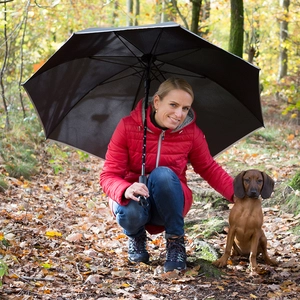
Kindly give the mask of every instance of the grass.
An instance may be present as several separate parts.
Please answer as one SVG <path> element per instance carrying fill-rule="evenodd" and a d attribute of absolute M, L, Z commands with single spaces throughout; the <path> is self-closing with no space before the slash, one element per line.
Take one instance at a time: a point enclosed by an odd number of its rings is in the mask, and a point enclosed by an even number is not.
<path fill-rule="evenodd" d="M 10 113 L 10 129 L 5 128 L 5 118 L 4 113 L 0 119 L 0 171 L 3 170 L 1 174 L 9 177 L 29 179 L 38 172 L 39 160 L 39 149 L 38 145 L 40 145 L 43 139 L 42 129 L 36 116 L 34 113 L 24 119 L 22 111 L 15 110 Z M 7 183 L 3 180 L 5 184 L 0 184 L 5 189 L 8 187 L 4 185 Z"/>
<path fill-rule="evenodd" d="M 28 179 L 37 172 L 37 164 L 38 166 L 37 154 L 33 146 L 29 142 L 22 139 L 16 135 L 12 136 L 13 132 L 1 140 L 0 145 L 0 155 L 2 159 L 4 168 L 6 173 L 11 177 L 19 178 L 22 177 Z"/>
<path fill-rule="evenodd" d="M 289 185 L 295 190 L 296 190 L 300 191 L 300 172 L 297 172 L 293 178 L 292 179 Z"/>
<path fill-rule="evenodd" d="M 297 242 L 300 243 L 300 225 L 296 226 L 291 229 L 291 231 L 295 236 L 298 236 Z"/>
<path fill-rule="evenodd" d="M 6 179 L 6 176 L 5 176 L 1 174 L 0 175 L 0 192 L 4 192 L 8 187 L 8 184 L 5 179 Z"/>

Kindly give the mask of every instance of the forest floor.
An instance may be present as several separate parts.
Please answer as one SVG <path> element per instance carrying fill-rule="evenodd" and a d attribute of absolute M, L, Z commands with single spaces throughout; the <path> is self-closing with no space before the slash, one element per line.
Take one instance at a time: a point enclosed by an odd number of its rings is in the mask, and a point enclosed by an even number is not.
<path fill-rule="evenodd" d="M 265 103 L 264 115 L 266 128 L 274 129 L 274 133 L 270 136 L 264 133 L 263 129 L 236 144 L 216 159 L 233 176 L 245 169 L 258 168 L 266 172 L 276 181 L 274 194 L 271 199 L 264 201 L 264 228 L 268 241 L 268 253 L 279 262 L 279 266 L 267 266 L 259 259 L 260 274 L 250 273 L 248 259 L 230 259 L 228 267 L 219 269 L 211 265 L 210 259 L 205 259 L 204 248 L 215 249 L 217 253 L 223 253 L 226 240 L 228 214 L 231 206 L 216 193 L 189 167 L 188 174 L 189 184 L 195 194 L 195 202 L 186 219 L 186 244 L 188 256 L 187 271 L 163 273 L 163 268 L 165 255 L 165 242 L 162 234 L 149 236 L 150 264 L 131 264 L 127 258 L 127 240 L 108 209 L 106 198 L 99 187 L 98 180 L 104 161 L 91 156 L 82 162 L 77 152 L 71 152 L 61 171 L 56 175 L 49 161 L 49 156 L 41 147 L 40 154 L 40 172 L 30 180 L 8 178 L 9 189 L 0 194 L 0 274 L 7 266 L 7 274 L 3 276 L 0 291 L 0 299 L 102 299 L 139 299 L 148 300 L 191 299 L 195 300 L 212 299 L 300 299 L 300 215 L 292 213 L 284 208 L 285 199 L 292 193 L 299 193 L 290 189 L 288 183 L 300 168 L 299 160 L 300 142 L 298 125 L 279 116 L 280 108 L 277 103 Z M 206 234 L 212 226 L 211 220 L 222 220 L 221 230 L 212 229 L 210 234 Z"/>

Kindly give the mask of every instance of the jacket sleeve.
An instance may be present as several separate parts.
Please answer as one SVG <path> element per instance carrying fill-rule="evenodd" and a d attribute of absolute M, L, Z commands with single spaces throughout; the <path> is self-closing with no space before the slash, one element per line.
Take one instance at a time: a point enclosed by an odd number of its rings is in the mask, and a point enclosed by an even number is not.
<path fill-rule="evenodd" d="M 195 125 L 195 131 L 193 145 L 189 155 L 189 158 L 195 172 L 199 174 L 203 179 L 207 181 L 209 185 L 222 195 L 229 201 L 233 202 L 233 197 L 234 193 L 233 186 L 233 179 L 213 158 L 210 153 L 208 145 L 205 136 L 201 130 Z"/>
<path fill-rule="evenodd" d="M 103 168 L 100 174 L 100 184 L 105 194 L 112 199 L 121 205 L 125 205 L 128 204 L 129 200 L 124 198 L 124 193 L 127 188 L 132 184 L 124 179 L 128 164 L 128 151 L 126 135 L 126 130 L 124 124 L 124 120 L 121 120 L 116 128 L 108 146 L 108 150 L 107 151 Z"/>

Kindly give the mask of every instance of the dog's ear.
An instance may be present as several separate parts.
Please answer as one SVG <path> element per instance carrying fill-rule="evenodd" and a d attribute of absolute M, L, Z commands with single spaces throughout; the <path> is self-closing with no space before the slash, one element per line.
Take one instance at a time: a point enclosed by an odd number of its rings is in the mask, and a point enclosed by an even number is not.
<path fill-rule="evenodd" d="M 264 180 L 263 187 L 261 191 L 261 195 L 263 199 L 266 199 L 270 197 L 274 189 L 274 185 L 275 183 L 273 179 L 264 172 L 261 172 Z"/>
<path fill-rule="evenodd" d="M 239 173 L 235 178 L 233 183 L 234 191 L 235 196 L 242 199 L 243 198 L 245 197 L 245 192 L 243 182 L 243 177 L 245 173 L 245 171 Z"/>

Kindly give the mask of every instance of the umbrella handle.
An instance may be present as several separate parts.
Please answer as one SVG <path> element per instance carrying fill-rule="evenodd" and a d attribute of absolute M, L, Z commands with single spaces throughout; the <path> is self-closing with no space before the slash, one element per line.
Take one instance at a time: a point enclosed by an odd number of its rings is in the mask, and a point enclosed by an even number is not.
<path fill-rule="evenodd" d="M 144 109 L 145 113 L 144 126 L 143 140 L 142 159 L 142 165 L 141 176 L 145 176 L 145 171 L 146 165 L 145 167 L 146 161 L 146 144 L 147 126 L 147 115 L 148 103 L 150 84 L 150 79 L 148 78 L 146 78 L 145 83 L 145 102 Z M 149 77 L 149 74 L 146 76 Z"/>
<path fill-rule="evenodd" d="M 143 183 L 143 184 L 147 185 L 147 176 L 145 175 L 140 175 L 139 178 L 139 183 Z"/>
<path fill-rule="evenodd" d="M 146 197 L 144 196 L 139 195 L 139 196 L 136 197 L 139 199 L 139 204 L 144 207 L 145 207 L 149 206 L 149 202 L 148 202 Z M 147 185 L 147 177 L 146 175 L 143 175 L 139 176 L 139 183 L 145 183 L 143 184 Z"/>
<path fill-rule="evenodd" d="M 145 91 L 145 96 L 144 103 L 145 101 L 144 110 L 145 114 L 144 125 L 143 145 L 142 154 L 142 165 L 141 176 L 145 176 L 146 171 L 145 173 L 146 165 L 145 167 L 146 161 L 146 145 L 147 125 L 147 116 L 148 104 L 150 85 L 151 80 L 150 77 L 151 65 L 156 59 L 155 55 L 150 54 L 146 54 L 142 56 L 142 61 L 146 63 L 146 68 L 144 85 Z"/>

